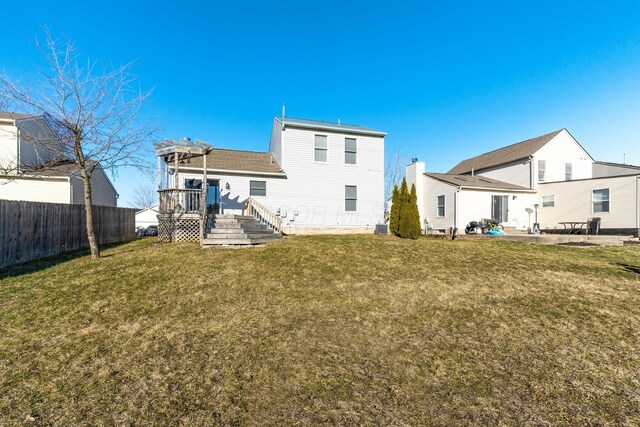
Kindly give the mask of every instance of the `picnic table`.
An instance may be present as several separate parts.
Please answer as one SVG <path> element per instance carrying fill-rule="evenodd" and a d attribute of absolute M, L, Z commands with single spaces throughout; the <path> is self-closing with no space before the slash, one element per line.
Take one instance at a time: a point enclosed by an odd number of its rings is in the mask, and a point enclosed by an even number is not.
<path fill-rule="evenodd" d="M 564 229 L 562 231 L 563 233 L 572 234 L 586 234 L 586 228 L 585 228 L 588 223 L 584 221 L 564 221 L 557 224 L 563 225 Z"/>

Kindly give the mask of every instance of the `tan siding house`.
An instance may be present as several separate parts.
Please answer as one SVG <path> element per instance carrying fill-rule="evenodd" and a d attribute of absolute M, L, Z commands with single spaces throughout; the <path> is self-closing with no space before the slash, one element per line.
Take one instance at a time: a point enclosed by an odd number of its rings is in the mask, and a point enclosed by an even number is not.
<path fill-rule="evenodd" d="M 0 112 L 0 199 L 59 203 L 84 204 L 84 194 L 83 183 L 76 165 L 69 161 L 53 161 L 51 152 L 47 150 L 47 146 L 56 142 L 57 137 L 43 116 Z M 118 194 L 108 177 L 98 163 L 91 178 L 93 201 L 94 205 L 117 206 Z"/>
<path fill-rule="evenodd" d="M 590 218 L 601 218 L 601 233 L 638 235 L 640 231 L 640 167 L 594 161 L 590 155 L 566 129 L 556 131 L 495 150 L 461 161 L 446 174 L 417 173 L 417 169 L 424 172 L 424 164 L 416 162 L 408 166 L 406 175 L 408 182 L 416 182 L 418 174 L 425 182 L 423 194 L 418 194 L 419 203 L 429 224 L 438 230 L 452 227 L 463 228 L 469 221 L 492 217 L 505 226 L 523 230 L 531 228 L 531 213 L 538 209 L 538 222 L 543 230 L 552 231 L 563 230 L 562 221 L 586 222 Z M 446 216 L 437 215 L 438 196 L 446 195 Z M 445 190 L 444 184 L 456 189 L 455 194 L 450 195 L 451 190 Z"/>

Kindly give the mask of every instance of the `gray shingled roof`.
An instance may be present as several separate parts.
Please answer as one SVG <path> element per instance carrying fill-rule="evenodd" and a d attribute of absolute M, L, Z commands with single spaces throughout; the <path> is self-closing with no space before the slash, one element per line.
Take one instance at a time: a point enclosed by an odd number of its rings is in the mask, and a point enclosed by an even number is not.
<path fill-rule="evenodd" d="M 4 112 L 0 111 L 0 119 L 11 120 L 17 120 L 21 119 L 39 117 L 38 115 L 27 114 L 11 112 Z"/>
<path fill-rule="evenodd" d="M 81 171 L 74 161 L 69 160 L 69 161 L 60 162 L 43 165 L 35 169 L 22 170 L 22 175 L 53 177 L 66 177 L 73 176 Z M 87 161 L 87 166 L 91 166 L 95 162 L 91 161 Z"/>
<path fill-rule="evenodd" d="M 623 163 L 619 163 L 602 161 L 595 161 L 594 163 L 602 165 L 612 166 L 616 167 L 634 169 L 640 169 L 640 166 Z"/>
<path fill-rule="evenodd" d="M 214 148 L 209 153 L 207 159 L 207 170 L 244 171 L 262 173 L 269 173 L 284 174 L 284 172 L 274 157 L 269 152 L 259 152 L 235 150 Z M 198 156 L 190 159 L 190 163 L 181 164 L 180 167 L 191 168 L 202 168 L 203 156 Z"/>
<path fill-rule="evenodd" d="M 469 188 L 481 188 L 505 190 L 530 191 L 536 191 L 529 188 L 497 180 L 479 175 L 470 176 L 472 175 L 445 174 L 439 173 L 425 173 L 425 175 L 443 182 L 462 187 Z"/>
<path fill-rule="evenodd" d="M 468 173 L 475 169 L 476 171 L 487 168 L 504 164 L 531 156 L 565 129 L 561 129 L 535 138 L 530 139 L 476 156 L 462 161 L 447 172 L 450 174 L 463 174 Z"/>
<path fill-rule="evenodd" d="M 354 133 L 367 134 L 378 136 L 385 136 L 386 132 L 379 131 L 368 127 L 362 126 L 331 122 L 285 117 L 275 117 L 275 119 L 285 125 L 296 127 L 300 127 L 316 129 L 341 131 Z"/>

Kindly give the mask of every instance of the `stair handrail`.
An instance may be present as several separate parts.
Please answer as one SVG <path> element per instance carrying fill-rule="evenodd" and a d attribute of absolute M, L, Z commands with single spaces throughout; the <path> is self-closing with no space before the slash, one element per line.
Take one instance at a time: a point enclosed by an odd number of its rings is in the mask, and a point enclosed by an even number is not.
<path fill-rule="evenodd" d="M 248 196 L 246 204 L 246 212 L 248 216 L 251 216 L 258 221 L 277 232 L 282 233 L 282 218 L 278 215 L 274 213 L 254 199 Z"/>

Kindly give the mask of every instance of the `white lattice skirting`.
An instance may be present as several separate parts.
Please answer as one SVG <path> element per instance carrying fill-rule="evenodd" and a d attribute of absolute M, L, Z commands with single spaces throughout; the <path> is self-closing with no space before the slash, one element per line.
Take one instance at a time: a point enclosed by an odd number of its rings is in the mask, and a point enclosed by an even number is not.
<path fill-rule="evenodd" d="M 187 241 L 196 242 L 200 242 L 200 221 L 198 217 L 188 217 L 168 216 L 159 216 L 158 221 L 158 239 L 162 242 L 183 242 Z"/>

